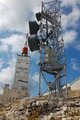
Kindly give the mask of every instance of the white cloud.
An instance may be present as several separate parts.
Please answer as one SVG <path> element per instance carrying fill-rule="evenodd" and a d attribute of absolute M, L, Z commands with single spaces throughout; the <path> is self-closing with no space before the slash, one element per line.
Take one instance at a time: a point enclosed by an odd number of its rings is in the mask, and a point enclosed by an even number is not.
<path fill-rule="evenodd" d="M 34 59 L 39 60 L 40 55 L 39 52 L 40 51 L 35 51 L 33 52 L 29 51 L 29 54 L 33 60 Z"/>
<path fill-rule="evenodd" d="M 78 0 L 73 0 L 75 1 L 71 0 L 61 0 L 62 2 L 61 6 L 63 7 L 64 6 L 75 6 L 75 4 L 80 4 L 80 1 Z"/>
<path fill-rule="evenodd" d="M 70 7 L 68 6 L 72 7 L 72 11 L 67 15 L 66 14 L 62 14 L 62 25 L 64 30 L 68 29 L 66 28 L 75 27 L 75 29 L 78 25 L 77 21 L 80 19 L 80 10 L 77 5 L 78 2 L 80 5 L 80 1 L 76 0 L 74 0 L 74 3 L 73 0 L 65 0 L 67 1 L 63 0 L 62 1 L 62 2 L 61 6 L 64 7 L 62 6 L 66 7 Z"/>
<path fill-rule="evenodd" d="M 0 72 L 0 83 L 5 84 L 7 83 L 8 84 L 12 85 L 14 77 L 15 67 L 15 58 L 13 56 L 8 62 L 8 67 L 4 68 L 2 68 L 2 70 Z"/>
<path fill-rule="evenodd" d="M 30 92 L 34 90 L 34 91 L 38 89 L 37 85 L 39 82 L 39 73 L 36 72 L 33 76 L 30 74 L 29 75 L 29 88 Z"/>
<path fill-rule="evenodd" d="M 12 54 L 12 58 L 8 60 L 8 63 L 7 63 L 10 67 L 15 68 L 16 61 L 16 57 L 13 55 Z"/>
<path fill-rule="evenodd" d="M 8 46 L 4 44 L 2 45 L 0 45 L 0 51 L 2 52 L 6 52 L 7 54 L 8 50 Z"/>
<path fill-rule="evenodd" d="M 79 69 L 77 65 L 77 59 L 73 58 L 71 60 L 71 66 L 73 70 L 77 70 L 78 72 Z"/>
<path fill-rule="evenodd" d="M 36 0 L 35 1 L 34 3 L 33 0 L 28 0 L 30 1 L 25 0 L 21 1 L 23 0 L 6 0 L 8 1 L 4 0 L 0 0 L 0 19 L 1 17 L 0 22 L 0 30 L 14 30 L 24 32 L 24 33 L 29 32 L 28 27 L 28 21 L 30 20 L 34 20 L 35 13 L 41 11 L 41 0 L 40 1 Z M 62 19 L 63 27 L 65 28 L 69 26 L 71 26 L 71 24 L 74 25 L 76 24 L 76 22 L 79 18 L 80 17 L 79 10 L 76 4 L 79 3 L 80 3 L 80 1 L 78 0 L 74 0 L 74 3 L 73 0 L 62 0 L 62 4 L 60 5 L 65 6 L 71 5 L 73 8 L 72 14 L 71 12 L 69 15 L 62 15 Z M 47 0 L 44 0 L 44 2 L 47 2 Z"/>
<path fill-rule="evenodd" d="M 34 75 L 35 76 L 32 76 L 33 81 L 35 82 L 39 82 L 39 73 L 36 72 Z"/>
<path fill-rule="evenodd" d="M 39 1 L 36 0 L 34 3 L 32 0 L 27 1 L 25 0 L 21 1 L 23 0 L 6 0 L 8 1 L 4 0 L 0 0 L 0 19 L 1 17 L 0 22 L 0 30 L 6 30 L 4 29 L 13 30 L 24 32 L 29 32 L 28 27 L 28 21 L 30 20 L 34 20 L 35 13 L 40 11 L 41 9 L 41 0 Z M 77 3 L 80 3 L 80 1 L 76 0 L 74 0 L 74 3 L 73 0 L 62 0 L 62 2 L 61 6 L 66 6 L 64 7 L 72 6 L 72 12 L 67 15 L 63 14 L 62 15 L 62 21 L 63 29 L 65 29 L 65 30 L 69 27 L 74 26 L 72 27 L 76 26 L 74 27 L 78 26 L 76 24 L 77 20 L 79 20 L 80 16 L 80 11 L 78 7 L 77 8 Z M 19 42 L 19 36 L 15 35 L 12 36 L 7 38 L 7 44 L 10 45 L 15 44 L 15 47 L 12 47 L 12 52 L 16 52 L 16 49 L 18 53 L 21 50 L 19 50 L 20 48 L 16 46 L 18 45 L 16 44 L 22 44 L 20 43 Z M 5 48 L 3 45 L 0 48 L 1 52 L 2 50 L 8 52 L 8 48 L 5 44 Z M 44 0 L 45 3 L 48 0 Z M 30 14 L 33 13 L 34 13 L 34 15 Z M 20 39 L 22 39 L 21 36 Z M 36 53 L 31 53 L 34 54 Z M 21 45 L 19 46 L 21 47 Z M 31 56 L 33 56 L 32 54 Z M 6 42 L 6 39 L 5 40 Z"/>
<path fill-rule="evenodd" d="M 34 90 L 35 91 L 36 90 L 38 92 L 39 87 L 38 89 L 39 83 L 39 73 L 38 72 L 34 72 L 36 73 L 32 76 L 30 73 L 29 78 L 29 88 L 30 92 Z M 43 79 L 41 77 L 41 89 L 43 86 Z"/>
<path fill-rule="evenodd" d="M 65 47 L 68 47 L 69 44 L 76 43 L 76 42 L 78 35 L 78 31 L 76 31 L 76 27 L 77 29 L 79 25 L 80 14 L 80 10 L 78 6 L 78 3 L 80 6 L 80 1 L 78 0 L 73 0 L 75 1 L 71 0 L 62 0 L 61 6 L 64 7 L 69 10 L 70 8 L 71 10 L 71 12 L 67 14 L 66 13 L 62 14 L 62 24 L 64 32 L 65 32 L 63 36 L 64 37 L 64 41 Z M 74 47 L 78 50 L 79 50 L 79 46 L 80 48 L 79 44 L 77 48 L 74 44 Z M 63 10 L 64 12 L 64 9 Z"/>
<path fill-rule="evenodd" d="M 0 0 L 0 19 L 1 17 L 0 22 L 0 30 L 9 30 L 7 29 L 11 30 L 15 30 L 20 31 L 25 33 L 29 31 L 28 28 L 28 22 L 29 18 L 33 18 L 33 16 L 31 14 L 35 12 L 39 11 L 39 9 L 41 5 L 41 0 L 40 1 L 38 0 L 32 1 L 34 0 L 6 0 L 8 1 L 4 0 Z M 46 1 L 48 0 L 44 0 Z"/>
<path fill-rule="evenodd" d="M 19 54 L 20 53 L 21 55 L 21 51 L 26 39 L 27 38 L 23 35 L 12 35 L 8 37 L 3 39 L 0 39 L 0 43 L 1 41 L 2 45 L 0 45 L 0 51 L 3 52 L 9 52 L 10 49 L 10 52 L 14 53 L 18 53 Z M 27 51 L 29 52 L 29 56 L 31 56 L 31 59 L 35 59 L 37 62 L 39 58 L 39 51 L 33 51 L 35 52 Z M 8 48 L 11 47 L 11 49 Z M 29 48 L 28 49 L 29 51 Z"/>
<path fill-rule="evenodd" d="M 80 51 L 80 43 L 79 43 L 75 45 L 76 50 Z"/>
<path fill-rule="evenodd" d="M 63 34 L 65 47 L 67 47 L 67 46 L 75 41 L 77 37 L 77 32 L 73 30 L 69 30 L 71 31 L 67 31 Z"/>
<path fill-rule="evenodd" d="M 30 8 L 29 4 L 28 6 L 29 0 L 27 3 L 26 0 L 20 1 L 22 0 L 16 0 L 18 1 L 14 0 L 15 1 L 11 0 L 6 0 L 8 1 L 4 0 L 0 0 L 0 19 L 1 17 L 0 22 L 0 28 L 1 30 L 4 29 L 2 30 L 7 29 L 14 30 L 23 31 L 27 30 L 27 23 L 26 18 L 28 14 L 28 12 Z"/>
<path fill-rule="evenodd" d="M 1 82 L 5 84 L 6 83 L 11 84 L 13 79 L 14 72 L 13 68 L 7 67 L 8 68 L 3 68 L 0 73 L 0 82 Z"/>
<path fill-rule="evenodd" d="M 18 52 L 16 53 L 20 53 L 21 52 L 22 46 L 23 45 L 26 38 L 25 36 L 19 35 L 13 35 L 11 36 L 0 40 L 2 44 L 3 48 L 2 46 L 3 49 L 1 49 L 2 53 L 3 51 L 8 52 L 8 48 L 10 45 L 11 49 L 10 51 L 13 53 Z"/>

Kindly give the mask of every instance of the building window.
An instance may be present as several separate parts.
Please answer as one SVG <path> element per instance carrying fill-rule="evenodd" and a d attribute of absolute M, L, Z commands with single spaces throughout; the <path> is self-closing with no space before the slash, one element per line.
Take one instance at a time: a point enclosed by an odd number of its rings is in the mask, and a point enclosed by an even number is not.
<path fill-rule="evenodd" d="M 23 90 L 27 90 L 26 86 L 21 86 L 22 91 Z"/>
<path fill-rule="evenodd" d="M 11 102 L 11 96 L 9 99 L 9 102 Z"/>
<path fill-rule="evenodd" d="M 14 101 L 14 96 L 13 99 L 12 101 Z"/>

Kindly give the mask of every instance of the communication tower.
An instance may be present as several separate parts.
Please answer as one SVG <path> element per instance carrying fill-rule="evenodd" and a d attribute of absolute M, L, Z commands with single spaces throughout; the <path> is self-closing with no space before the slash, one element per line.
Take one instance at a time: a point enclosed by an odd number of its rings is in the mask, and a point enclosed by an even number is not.
<path fill-rule="evenodd" d="M 26 40 L 24 46 L 22 48 L 22 54 L 21 55 L 17 55 L 17 59 L 15 69 L 15 73 L 14 80 L 12 88 L 18 91 L 22 91 L 22 93 L 19 97 L 21 98 L 30 96 L 29 95 L 29 91 L 28 82 L 29 72 L 30 60 L 30 56 L 28 56 L 28 48 L 27 44 L 28 34 L 26 36 Z"/>
<path fill-rule="evenodd" d="M 36 12 L 36 16 L 38 23 L 35 21 L 29 21 L 30 37 L 29 35 L 28 42 L 29 46 L 31 51 L 39 50 L 40 54 L 40 60 L 39 65 L 38 63 L 40 69 L 39 74 L 39 96 L 42 96 L 47 90 L 52 91 L 53 91 L 53 95 L 54 93 L 58 98 L 65 95 L 67 98 L 68 93 L 67 89 L 67 85 L 66 68 L 65 60 L 64 47 L 64 43 L 62 30 L 61 19 L 61 15 L 60 11 L 59 2 L 58 0 L 52 0 L 54 1 L 44 3 L 43 1 L 41 7 L 41 12 L 37 13 Z M 42 75 L 48 87 L 45 89 L 43 93 L 41 93 L 41 79 Z M 46 79 L 45 74 L 46 73 L 50 75 L 53 75 L 53 80 L 49 81 Z M 66 88 L 64 91 L 63 88 L 63 82 L 66 87 Z M 63 93 L 65 90 L 65 94 Z"/>

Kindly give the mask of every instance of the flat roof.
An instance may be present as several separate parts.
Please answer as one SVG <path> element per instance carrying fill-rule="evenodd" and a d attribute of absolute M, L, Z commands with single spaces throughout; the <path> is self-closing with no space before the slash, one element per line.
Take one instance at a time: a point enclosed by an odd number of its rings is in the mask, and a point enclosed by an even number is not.
<path fill-rule="evenodd" d="M 24 55 L 20 54 L 22 55 L 17 54 L 18 56 L 27 57 L 32 57 L 30 56 Z"/>

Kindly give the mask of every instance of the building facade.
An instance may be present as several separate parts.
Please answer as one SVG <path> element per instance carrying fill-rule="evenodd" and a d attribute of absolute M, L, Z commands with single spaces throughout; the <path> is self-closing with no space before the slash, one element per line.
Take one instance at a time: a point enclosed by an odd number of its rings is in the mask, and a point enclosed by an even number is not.
<path fill-rule="evenodd" d="M 17 59 L 15 71 L 15 73 L 13 85 L 12 87 L 13 89 L 17 89 L 18 91 L 21 90 L 25 90 L 28 95 L 29 93 L 28 83 L 29 71 L 30 61 L 30 57 L 29 56 L 19 55 L 18 54 Z"/>
<path fill-rule="evenodd" d="M 77 78 L 77 79 L 73 81 L 70 85 L 71 90 L 80 90 L 80 77 Z"/>
<path fill-rule="evenodd" d="M 0 100 L 4 102 L 12 102 L 18 99 L 21 99 L 25 97 L 29 97 L 30 96 L 29 93 L 28 81 L 29 73 L 30 59 L 30 57 L 29 56 L 19 55 L 17 56 L 17 60 L 15 68 L 15 74 L 13 84 L 11 89 L 9 88 L 9 84 L 5 84 L 5 87 L 3 89 L 3 93 L 4 94 L 0 95 Z"/>
<path fill-rule="evenodd" d="M 28 51 L 27 42 L 27 38 L 25 42 L 25 43 L 22 49 L 22 53 L 21 55 L 17 55 L 17 59 L 15 68 L 15 72 L 13 84 L 11 89 L 9 88 L 9 84 L 5 84 L 5 87 L 3 89 L 3 93 L 4 94 L 0 95 L 0 100 L 4 102 L 13 102 L 15 100 L 20 99 L 25 97 L 29 97 L 30 96 L 29 93 L 28 81 L 29 75 L 30 59 L 30 56 L 28 56 Z M 12 72 L 11 74 L 13 74 Z"/>

